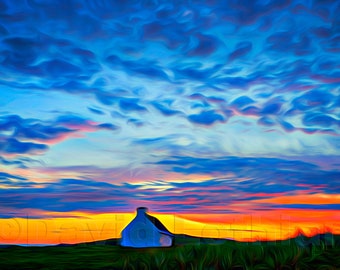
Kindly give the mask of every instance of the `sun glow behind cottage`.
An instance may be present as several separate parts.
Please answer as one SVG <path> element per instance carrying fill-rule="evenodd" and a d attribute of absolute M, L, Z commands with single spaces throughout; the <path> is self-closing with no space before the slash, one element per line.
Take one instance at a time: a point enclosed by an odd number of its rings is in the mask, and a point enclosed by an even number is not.
<path fill-rule="evenodd" d="M 294 237 L 302 233 L 308 236 L 330 232 L 336 234 L 340 234 L 340 218 L 338 211 L 296 210 L 287 209 L 281 210 L 260 211 L 256 213 L 232 214 L 161 214 L 152 212 L 149 214 L 159 219 L 172 234 L 185 234 L 198 237 L 233 239 L 240 241 L 260 241 L 286 239 Z M 87 242 L 117 238 L 121 238 L 123 229 L 135 218 L 135 213 L 92 214 L 76 212 L 72 212 L 65 218 L 65 213 L 49 212 L 49 218 L 33 218 L 27 217 L 4 219 L 0 219 L 0 235 L 2 244 L 17 244 L 26 245 L 45 244 L 76 243 Z"/>

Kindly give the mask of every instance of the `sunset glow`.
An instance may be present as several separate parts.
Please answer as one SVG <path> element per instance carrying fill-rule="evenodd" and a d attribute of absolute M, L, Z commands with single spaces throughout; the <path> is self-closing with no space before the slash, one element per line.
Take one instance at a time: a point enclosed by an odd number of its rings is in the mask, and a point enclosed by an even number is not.
<path fill-rule="evenodd" d="M 221 215 L 183 214 L 179 216 L 167 214 L 162 214 L 152 213 L 155 217 L 159 218 L 170 231 L 177 234 L 185 234 L 198 237 L 233 239 L 240 241 L 250 241 L 281 240 L 295 237 L 301 233 L 307 236 L 312 236 L 319 233 L 327 233 L 340 234 L 340 217 L 338 211 L 303 211 L 281 210 L 277 211 L 260 212 L 256 215 L 248 214 L 227 214 Z M 95 215 L 80 213 L 70 213 L 74 217 L 62 218 L 63 217 L 33 219 L 28 217 L 24 218 L 0 219 L 0 238 L 2 243 L 7 244 L 17 244 L 24 245 L 72 243 L 88 242 L 104 240 L 114 238 L 120 238 L 122 229 L 133 219 L 134 215 L 130 213 L 108 214 L 99 214 Z M 54 216 L 58 213 L 49 213 Z"/>

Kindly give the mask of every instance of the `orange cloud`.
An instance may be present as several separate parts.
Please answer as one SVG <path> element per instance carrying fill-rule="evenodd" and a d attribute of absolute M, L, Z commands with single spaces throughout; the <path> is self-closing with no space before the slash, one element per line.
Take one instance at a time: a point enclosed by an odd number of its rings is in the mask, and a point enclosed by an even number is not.
<path fill-rule="evenodd" d="M 340 204 L 340 195 L 338 194 L 329 194 L 318 193 L 314 194 L 305 194 L 291 195 L 279 196 L 275 197 L 256 200 L 252 200 L 253 203 L 271 203 L 284 205 L 285 204 L 309 204 L 313 205 L 326 204 Z"/>

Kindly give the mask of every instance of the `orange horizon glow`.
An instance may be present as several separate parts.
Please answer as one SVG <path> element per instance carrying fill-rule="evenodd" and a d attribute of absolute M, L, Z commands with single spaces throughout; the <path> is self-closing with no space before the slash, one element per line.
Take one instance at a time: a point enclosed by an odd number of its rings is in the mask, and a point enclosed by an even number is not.
<path fill-rule="evenodd" d="M 245 214 L 177 214 L 179 215 L 149 213 L 158 218 L 173 234 L 185 234 L 198 237 L 232 239 L 239 241 L 271 241 L 288 239 L 295 237 L 300 233 L 310 237 L 317 234 L 329 232 L 340 235 L 340 211 L 334 210 L 321 211 L 313 210 L 271 210 Z M 52 218 L 18 218 L 0 219 L 0 244 L 12 244 L 27 245 L 44 244 L 48 245 L 66 243 L 70 244 L 103 240 L 113 238 L 120 238 L 120 234 L 123 228 L 135 217 L 135 213 L 116 213 L 92 214 L 73 212 L 67 214 L 74 217 L 62 217 L 62 213 L 50 213 L 51 216 L 61 216 Z"/>

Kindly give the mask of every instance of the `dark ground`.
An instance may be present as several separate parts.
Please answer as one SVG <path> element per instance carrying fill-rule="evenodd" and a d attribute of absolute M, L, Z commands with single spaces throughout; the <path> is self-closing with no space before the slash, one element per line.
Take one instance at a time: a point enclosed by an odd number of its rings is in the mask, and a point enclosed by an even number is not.
<path fill-rule="evenodd" d="M 153 248 L 137 249 L 120 247 L 115 239 L 105 241 L 72 245 L 65 245 L 42 247 L 29 247 L 11 246 L 0 248 L 0 269 L 132 269 L 190 269 L 194 270 L 201 269 L 232 269 L 236 270 L 247 269 L 279 269 L 286 270 L 291 269 L 312 270 L 340 269 L 340 236 L 324 235 L 309 238 L 302 236 L 285 241 L 269 242 L 244 243 L 226 240 L 202 239 L 177 235 L 174 246 L 169 248 Z"/>

